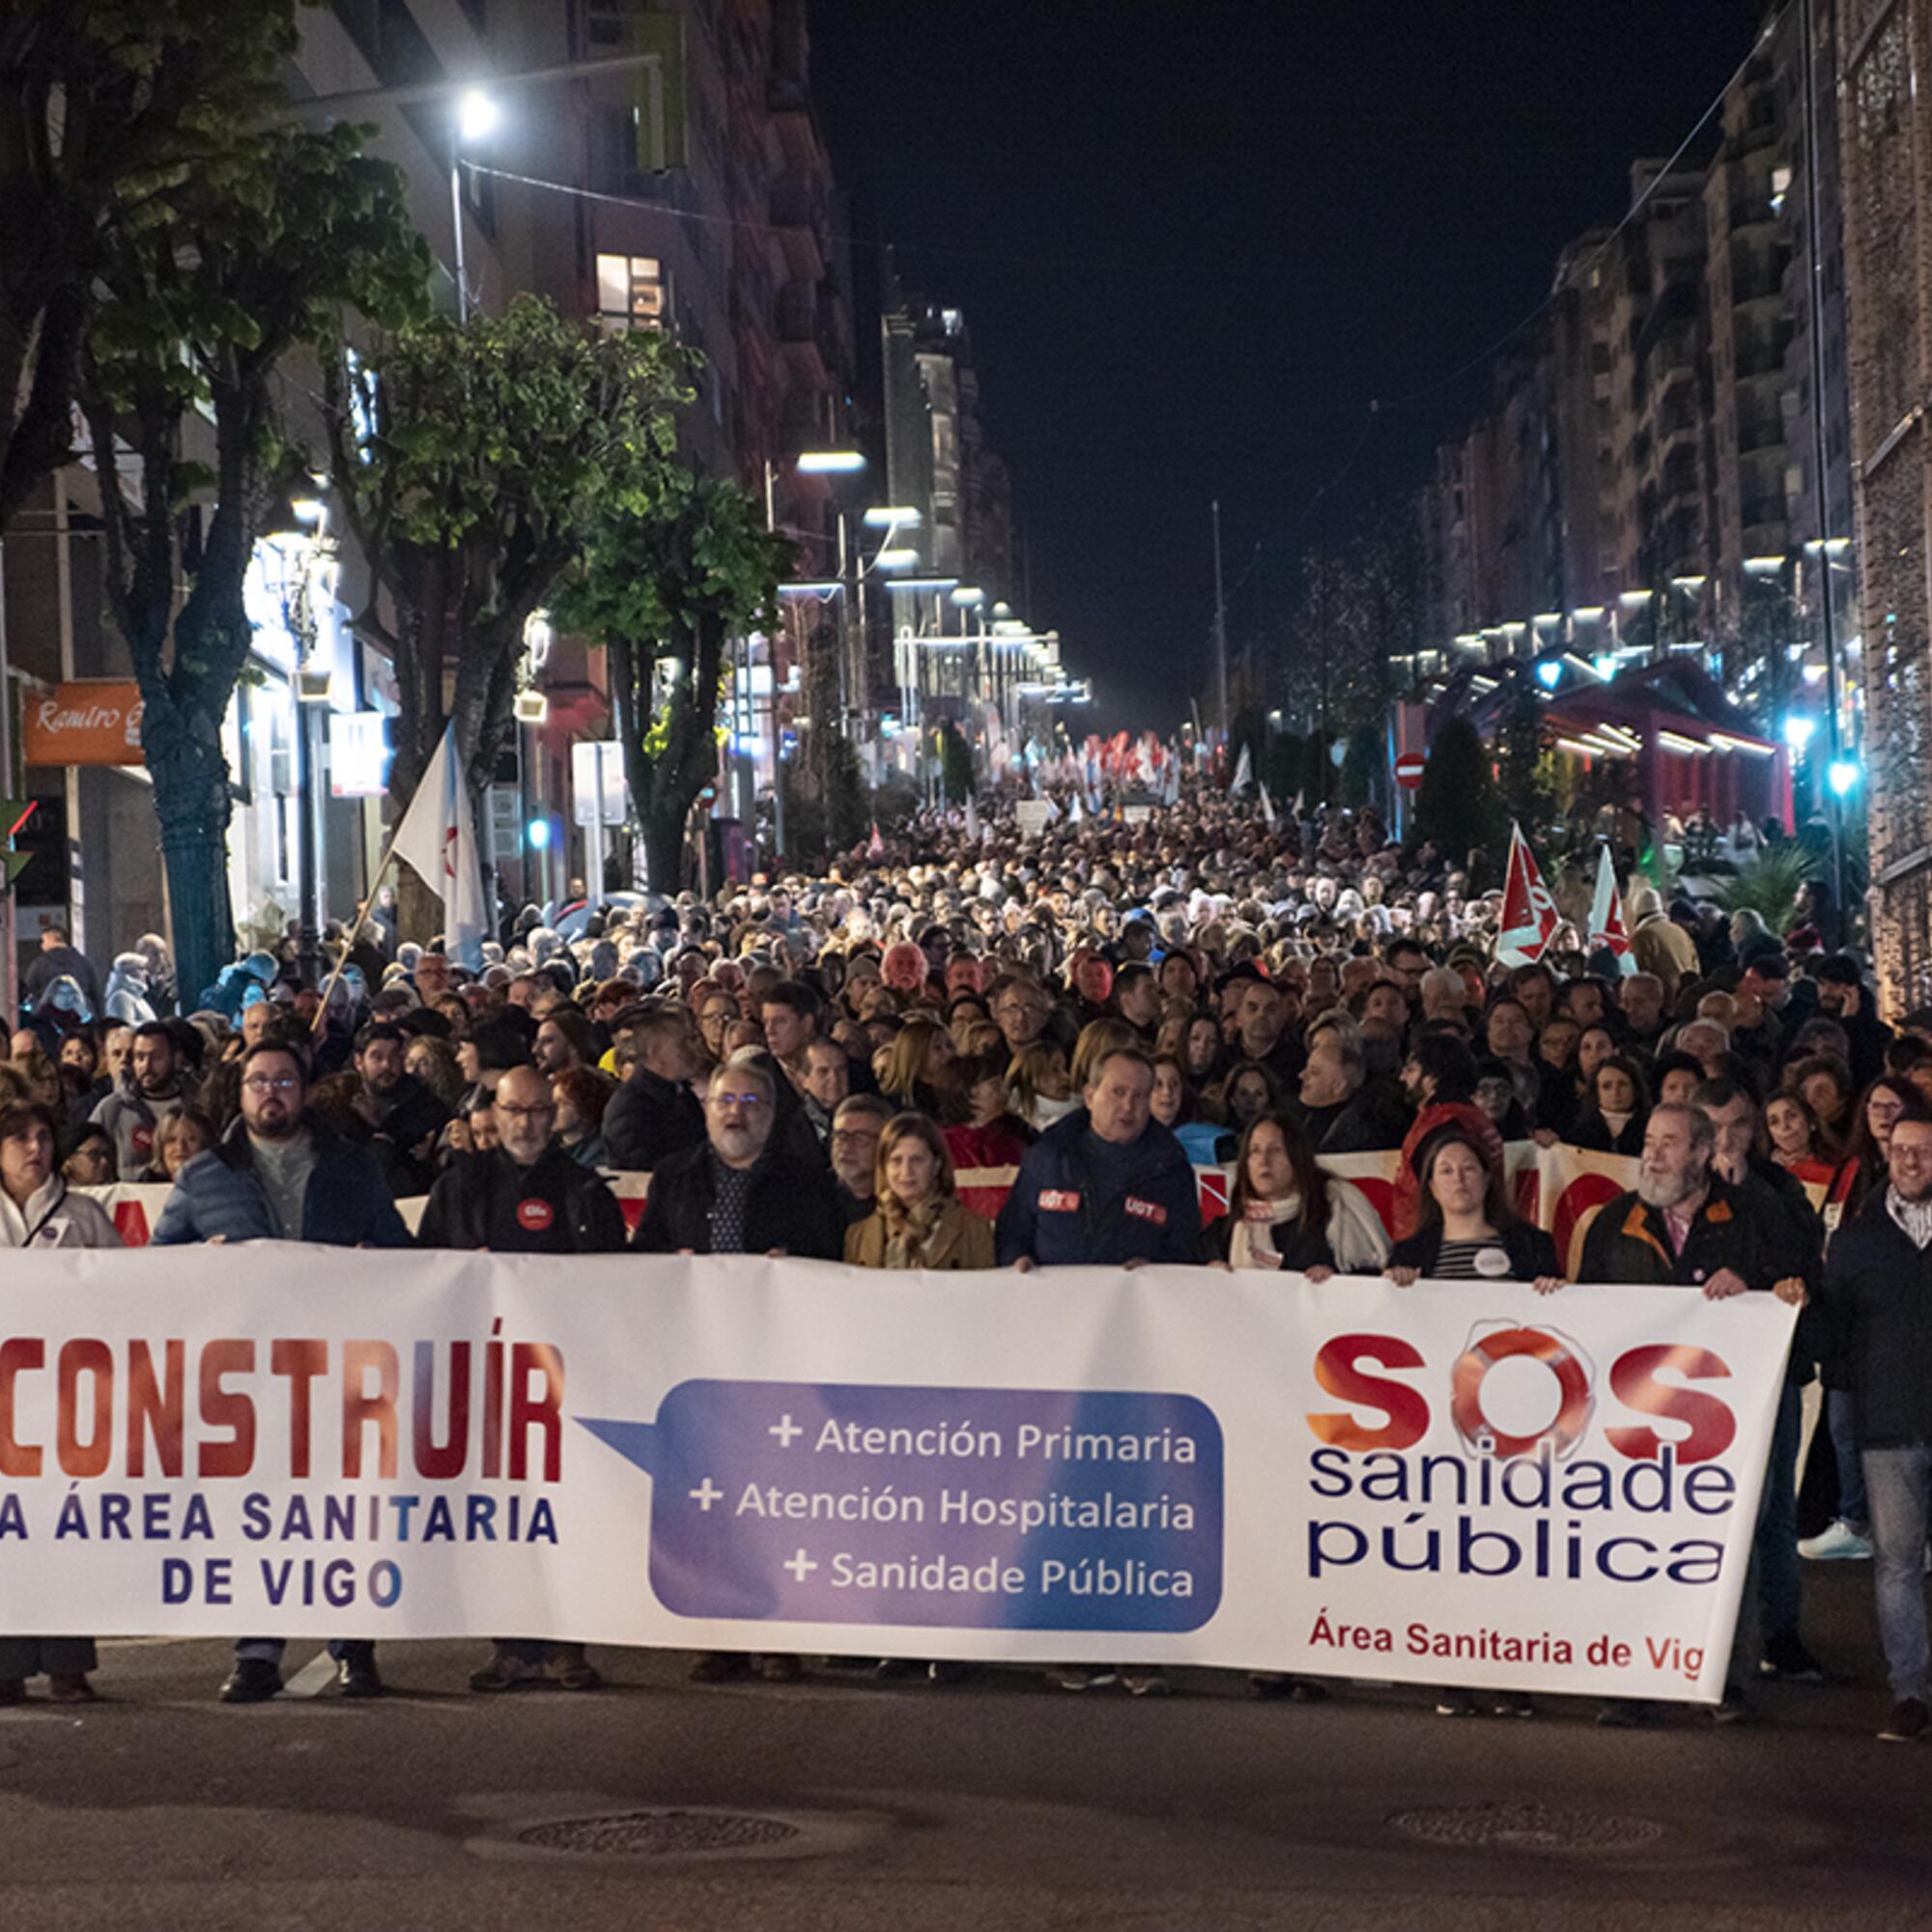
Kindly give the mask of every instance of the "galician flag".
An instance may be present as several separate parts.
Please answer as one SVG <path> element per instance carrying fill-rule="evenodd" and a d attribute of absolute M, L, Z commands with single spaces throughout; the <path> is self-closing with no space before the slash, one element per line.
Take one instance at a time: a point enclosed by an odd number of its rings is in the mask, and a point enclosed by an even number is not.
<path fill-rule="evenodd" d="M 1560 923 L 1560 915 L 1519 826 L 1513 822 L 1509 862 L 1495 954 L 1497 961 L 1512 967 L 1532 963 L 1544 953 Z"/>
<path fill-rule="evenodd" d="M 1249 747 L 1243 742 L 1238 757 L 1230 788 L 1231 796 L 1239 796 L 1253 783 L 1252 762 Z"/>
<path fill-rule="evenodd" d="M 1621 975 L 1630 976 L 1637 971 L 1610 851 L 1606 844 L 1600 851 L 1600 861 L 1591 913 L 1588 948 L 1592 952 L 1606 949 L 1616 955 Z"/>
<path fill-rule="evenodd" d="M 452 725 L 446 730 L 394 835 L 391 847 L 395 857 L 409 865 L 442 900 L 445 949 L 450 957 L 474 972 L 482 966 L 482 946 L 490 924 L 480 851 Z"/>

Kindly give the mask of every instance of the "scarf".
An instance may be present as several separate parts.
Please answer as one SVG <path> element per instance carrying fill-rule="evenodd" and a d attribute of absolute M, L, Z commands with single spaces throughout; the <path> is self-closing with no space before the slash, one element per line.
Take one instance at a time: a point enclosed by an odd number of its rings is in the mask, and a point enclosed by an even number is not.
<path fill-rule="evenodd" d="M 1895 1224 L 1905 1233 L 1918 1250 L 1923 1251 L 1932 1243 L 1932 1197 L 1916 1203 L 1906 1200 L 1894 1185 L 1888 1188 L 1887 1208 Z"/>
<path fill-rule="evenodd" d="M 1244 1217 L 1234 1225 L 1231 1233 L 1229 1261 L 1233 1268 L 1281 1268 L 1283 1260 L 1271 1236 L 1275 1224 L 1298 1222 L 1301 1214 L 1301 1201 L 1298 1192 L 1274 1200 L 1250 1200 Z"/>
<path fill-rule="evenodd" d="M 949 1197 L 932 1194 L 909 1210 L 890 1190 L 881 1190 L 877 1208 L 885 1222 L 885 1267 L 898 1269 L 917 1269 L 926 1266 L 933 1255 L 950 1202 Z"/>

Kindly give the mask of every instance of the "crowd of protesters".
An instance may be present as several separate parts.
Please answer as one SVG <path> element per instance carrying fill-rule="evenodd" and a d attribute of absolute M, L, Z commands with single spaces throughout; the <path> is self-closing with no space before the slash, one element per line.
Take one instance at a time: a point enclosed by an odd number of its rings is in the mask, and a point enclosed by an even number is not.
<path fill-rule="evenodd" d="M 1871 1560 L 1893 1704 L 1883 1736 L 1916 1739 L 1929 1721 L 1923 1565 L 1932 1491 L 1932 1010 L 1881 1019 L 1863 961 L 1837 950 L 1826 904 L 1784 933 L 1637 886 L 1628 895 L 1634 959 L 1585 954 L 1567 926 L 1536 964 L 1494 964 L 1498 900 L 1427 845 L 1405 855 L 1369 812 L 1291 823 L 1195 791 L 1134 826 L 1093 815 L 1023 840 L 1010 813 L 921 820 L 818 878 L 522 911 L 470 972 L 382 923 L 357 940 L 327 985 L 303 984 L 287 956 L 249 954 L 193 1002 L 178 995 L 158 938 L 116 959 L 105 993 L 63 932 L 49 931 L 0 1075 L 0 1247 L 112 1246 L 116 1229 L 90 1190 L 120 1180 L 167 1184 L 155 1243 L 280 1240 L 549 1253 L 788 1255 L 895 1270 L 1174 1264 L 1435 1283 L 1512 1278 L 1559 1293 L 1564 1271 L 1548 1236 L 1518 1220 L 1503 1183 L 1505 1142 L 1532 1138 L 1637 1158 L 1638 1185 L 1601 1210 L 1582 1248 L 1580 1280 L 1780 1295 L 1803 1306 L 1720 1721 L 1745 1715 L 1753 1679 L 1823 1680 L 1799 1633 L 1804 1558 Z M 1820 1375 L 1837 1503 L 1828 1528 L 1801 1544 L 1796 1502 L 1801 1390 Z M 90 1698 L 91 1643 L 0 1637 L 0 1704 L 44 1672 L 55 1699 Z M 477 1691 L 599 1683 L 582 1648 L 505 1638 L 471 1681 Z M 1394 1231 L 1320 1157 L 1378 1151 L 1398 1155 Z M 255 1702 L 282 1689 L 278 1640 L 241 1643 L 223 1697 Z M 796 1678 L 799 1658 L 709 1653 L 695 1676 Z M 332 1645 L 345 1695 L 381 1694 L 373 1644 Z M 1232 1164 L 1230 1211 L 1203 1228 L 1195 1167 Z M 956 1179 L 1013 1170 L 994 1219 L 976 1213 Z M 647 1203 L 632 1232 L 604 1176 L 649 1174 Z M 1439 1710 L 1531 1715 L 1525 1699 L 1449 1692 Z M 1256 1676 L 1258 1694 L 1322 1695 L 1313 1681 Z M 1068 1690 L 1115 1679 L 1082 1666 L 1052 1673 Z M 1122 1673 L 1137 1694 L 1167 1690 L 1161 1671 Z M 1652 1712 L 1617 1703 L 1601 1719 L 1641 1723 Z M 426 1195 L 413 1236 L 396 1203 Z"/>

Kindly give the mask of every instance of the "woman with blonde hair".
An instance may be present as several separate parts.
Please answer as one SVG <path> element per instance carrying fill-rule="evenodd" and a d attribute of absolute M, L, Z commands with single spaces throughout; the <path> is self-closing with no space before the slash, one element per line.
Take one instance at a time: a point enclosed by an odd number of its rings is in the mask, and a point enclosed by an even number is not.
<path fill-rule="evenodd" d="M 953 1171 L 943 1136 L 932 1121 L 921 1114 L 909 1112 L 894 1116 L 882 1131 L 876 1156 L 874 1211 L 846 1232 L 845 1260 L 849 1265 L 879 1268 L 948 1270 L 989 1269 L 995 1266 L 992 1224 L 966 1209 L 957 1198 Z"/>
<path fill-rule="evenodd" d="M 935 1114 L 951 1110 L 949 1074 L 957 1053 L 951 1034 L 941 1020 L 923 1014 L 906 1017 L 885 1052 L 878 1078 L 881 1092 L 900 1106 Z"/>
<path fill-rule="evenodd" d="M 1008 1072 L 1012 1112 L 1035 1132 L 1041 1132 L 1075 1111 L 1081 1104 L 1061 1048 L 1041 1039 L 1020 1048 L 1013 1056 Z"/>

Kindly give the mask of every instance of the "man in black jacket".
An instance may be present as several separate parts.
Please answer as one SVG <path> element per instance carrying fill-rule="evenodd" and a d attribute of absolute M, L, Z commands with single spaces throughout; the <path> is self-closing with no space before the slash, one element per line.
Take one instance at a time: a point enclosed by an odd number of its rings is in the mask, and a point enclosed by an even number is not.
<path fill-rule="evenodd" d="M 458 1155 L 431 1191 L 417 1238 L 421 1246 L 531 1254 L 617 1253 L 625 1244 L 622 1213 L 607 1183 L 565 1151 L 554 1139 L 555 1109 L 548 1082 L 535 1067 L 518 1067 L 502 1075 L 494 1099 L 501 1145 L 491 1151 Z M 495 1693 L 550 1678 L 550 1666 L 555 1665 L 555 1681 L 571 1691 L 594 1690 L 602 1680 L 580 1643 L 497 1638 L 490 1662 L 470 1675 L 472 1690 Z"/>
<path fill-rule="evenodd" d="M 690 1019 L 680 1007 L 665 1006 L 618 1018 L 612 1030 L 620 1045 L 628 1043 L 636 1055 L 629 1076 L 611 1099 L 604 1117 L 603 1133 L 612 1165 L 625 1172 L 652 1173 L 670 1155 L 704 1144 L 704 1110 L 688 1085 L 700 1065 L 698 1040 Z"/>
<path fill-rule="evenodd" d="M 830 1168 L 796 1161 L 773 1144 L 776 1114 L 775 1077 L 750 1048 L 713 1074 L 705 1100 L 706 1140 L 668 1157 L 654 1171 L 645 1210 L 630 1245 L 635 1253 L 781 1254 L 825 1260 L 842 1257 L 844 1221 L 834 1201 Z"/>
<path fill-rule="evenodd" d="M 632 1251 L 646 1254 L 779 1254 L 836 1261 L 842 1256 L 845 1220 L 836 1205 L 830 1167 L 799 1162 L 774 1144 L 777 1090 L 769 1057 L 749 1048 L 713 1074 L 705 1100 L 706 1140 L 668 1157 L 653 1173 L 645 1211 L 631 1243 Z M 801 1674 L 797 1656 L 767 1653 L 756 1659 L 729 1653 L 704 1653 L 696 1660 L 691 1674 L 696 1682 L 720 1682 L 741 1674 L 753 1663 L 768 1682 L 791 1682 Z"/>
<path fill-rule="evenodd" d="M 533 1067 L 518 1067 L 500 1077 L 494 1104 L 500 1145 L 488 1151 L 456 1155 L 431 1190 L 417 1236 L 419 1246 L 535 1254 L 617 1253 L 625 1247 L 626 1230 L 620 1207 L 600 1176 L 572 1157 L 554 1139 L 555 1107 L 547 1080 Z"/>
<path fill-rule="evenodd" d="M 1764 1665 L 1768 1673 L 1795 1682 L 1823 1683 L 1823 1668 L 1801 1640 L 1802 1578 L 1797 1548 L 1797 1462 L 1802 1434 L 1802 1388 L 1814 1373 L 1808 1350 L 1793 1349 L 1775 1426 L 1754 1553 L 1764 1623 Z M 1757 1152 L 1761 1112 L 1753 1095 L 1734 1079 L 1720 1077 L 1704 1081 L 1695 1091 L 1695 1103 L 1713 1124 L 1713 1174 L 1736 1190 L 1745 1217 L 1782 1221 L 1807 1293 L 1817 1287 L 1826 1231 L 1801 1181 L 1787 1170 Z"/>
<path fill-rule="evenodd" d="M 1879 1624 L 1894 1702 L 1883 1740 L 1916 1742 L 1932 1726 L 1923 1554 L 1932 1519 L 1932 1114 L 1915 1106 L 1894 1122 L 1889 1156 L 1889 1185 L 1833 1238 L 1813 1317 L 1820 1353 L 1842 1369 L 1852 1389 L 1876 1546 L 1874 1576 Z"/>
<path fill-rule="evenodd" d="M 364 1026 L 355 1037 L 354 1067 L 360 1084 L 353 1106 L 370 1130 L 368 1143 L 394 1196 L 402 1198 L 427 1192 L 435 1177 L 433 1161 L 436 1141 L 451 1116 L 448 1108 L 421 1082 L 407 1072 L 405 1064 L 410 1036 L 398 1025 L 378 1021 Z"/>

